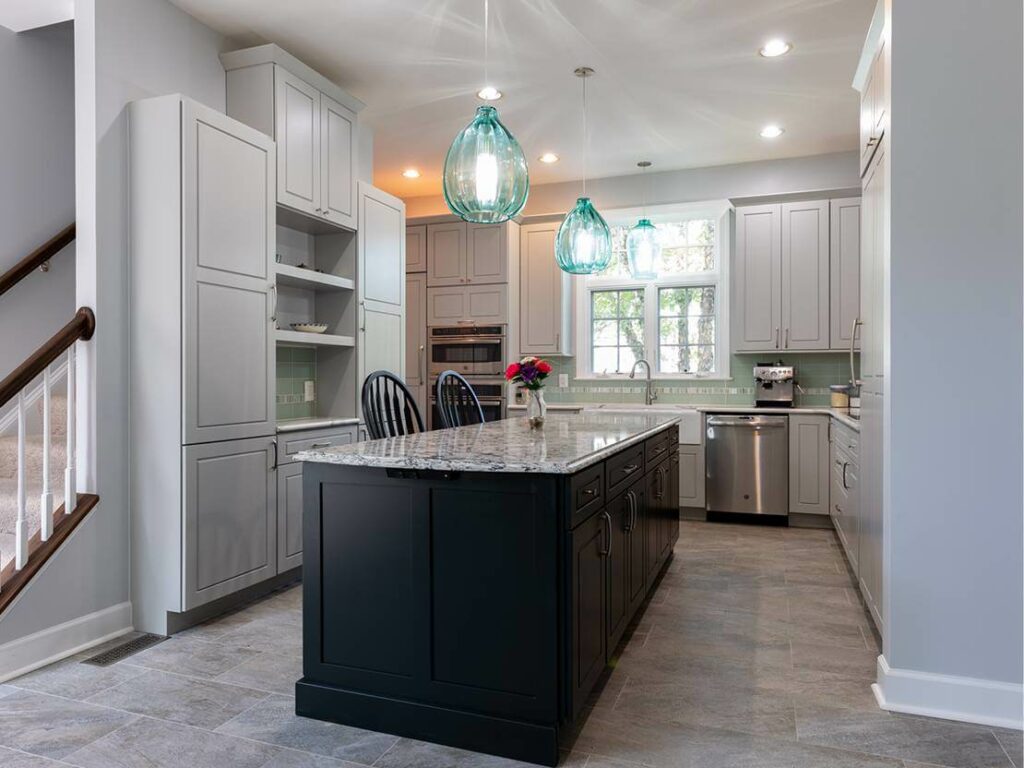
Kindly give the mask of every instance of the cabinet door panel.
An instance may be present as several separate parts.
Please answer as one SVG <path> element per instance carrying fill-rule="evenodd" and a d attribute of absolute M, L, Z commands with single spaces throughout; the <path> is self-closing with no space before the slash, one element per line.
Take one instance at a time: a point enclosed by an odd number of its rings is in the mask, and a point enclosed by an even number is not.
<path fill-rule="evenodd" d="M 572 575 L 571 579 L 572 591 L 572 639 L 571 660 L 573 719 L 580 713 L 590 692 L 604 670 L 606 662 L 606 636 L 605 627 L 606 605 L 606 567 L 605 550 L 607 543 L 604 516 L 596 514 L 571 532 L 570 537 Z"/>
<path fill-rule="evenodd" d="M 427 246 L 427 225 L 416 225 L 406 227 L 406 272 L 425 272 L 427 268 L 427 260 L 426 256 Z"/>
<path fill-rule="evenodd" d="M 626 494 L 622 494 L 610 503 L 607 510 L 597 514 L 610 516 L 610 522 L 606 521 L 610 535 L 607 558 L 608 586 L 607 629 L 607 651 L 609 656 L 613 653 L 624 633 L 630 618 L 629 546 L 630 538 L 628 530 L 631 518 L 631 507 Z"/>
<path fill-rule="evenodd" d="M 411 387 L 424 384 L 426 380 L 426 282 L 424 274 L 408 274 L 406 278 L 406 335 L 405 356 L 406 383 Z"/>
<path fill-rule="evenodd" d="M 302 565 L 302 463 L 294 463 L 280 466 L 277 472 L 277 569 L 279 573 Z"/>
<path fill-rule="evenodd" d="M 280 67 L 276 67 L 275 71 L 278 185 L 277 202 L 312 215 L 318 215 L 321 207 L 321 95 L 319 91 Z"/>
<path fill-rule="evenodd" d="M 789 507 L 791 513 L 818 514 L 829 514 L 829 454 L 828 431 L 830 417 L 815 415 L 794 415 L 789 416 L 789 441 L 790 502 Z"/>
<path fill-rule="evenodd" d="M 471 287 L 427 288 L 427 326 L 462 323 L 497 324 L 506 323 L 508 318 L 507 297 L 507 285 L 485 285 Z"/>
<path fill-rule="evenodd" d="M 734 290 L 735 307 L 734 314 L 734 335 L 736 350 L 772 350 L 780 348 L 781 338 L 782 302 L 780 277 L 781 267 L 781 205 L 767 205 L 739 208 L 736 212 L 736 238 Z"/>
<path fill-rule="evenodd" d="M 705 481 L 704 450 L 702 445 L 680 445 L 678 459 L 679 473 L 678 471 L 679 506 L 704 509 L 705 505 Z"/>
<path fill-rule="evenodd" d="M 830 346 L 834 349 L 845 351 L 849 349 L 854 322 L 860 315 L 861 198 L 850 198 L 830 201 L 830 279 L 831 283 L 830 300 Z"/>
<path fill-rule="evenodd" d="M 405 207 L 401 200 L 368 185 L 361 185 L 359 239 L 358 237 L 360 298 L 365 301 L 374 301 L 397 305 L 402 305 L 405 276 Z"/>
<path fill-rule="evenodd" d="M 321 130 L 321 205 L 323 215 L 329 220 L 339 225 L 352 228 L 356 227 L 355 114 L 326 95 L 321 94 L 320 108 Z"/>
<path fill-rule="evenodd" d="M 405 350 L 404 345 L 404 318 L 401 312 L 368 306 L 363 312 L 363 324 L 359 337 L 360 369 L 359 386 L 364 381 L 367 375 L 378 370 L 388 370 L 404 379 Z"/>
<path fill-rule="evenodd" d="M 509 280 L 508 271 L 507 236 L 506 225 L 471 224 L 467 229 L 467 283 L 505 283 Z"/>
<path fill-rule="evenodd" d="M 782 205 L 782 269 L 783 349 L 829 349 L 829 206 L 827 201 L 791 203 Z"/>
<path fill-rule="evenodd" d="M 554 255 L 554 245 L 558 227 L 556 223 L 537 225 L 526 225 L 521 231 L 519 319 L 520 327 L 520 352 L 525 355 L 571 354 L 571 325 L 567 316 L 572 311 L 570 278 L 558 268 Z"/>
<path fill-rule="evenodd" d="M 632 525 L 628 538 L 629 560 L 628 589 L 630 609 L 629 609 L 630 620 L 645 599 L 647 587 L 645 550 L 646 546 L 645 537 L 648 523 L 646 483 L 644 479 L 640 479 L 630 487 L 635 507 Z"/>
<path fill-rule="evenodd" d="M 272 463 L 273 444 L 270 437 L 184 447 L 185 578 L 183 601 L 186 611 L 268 578 L 276 574 L 276 486 Z"/>
<path fill-rule="evenodd" d="M 467 263 L 466 223 L 458 223 L 427 225 L 427 286 L 451 286 L 464 284 L 466 277 Z"/>

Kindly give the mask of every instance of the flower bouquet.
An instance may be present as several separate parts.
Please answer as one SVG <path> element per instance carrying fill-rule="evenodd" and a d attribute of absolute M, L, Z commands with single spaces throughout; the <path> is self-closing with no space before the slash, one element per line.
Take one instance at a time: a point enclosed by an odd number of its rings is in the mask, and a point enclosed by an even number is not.
<path fill-rule="evenodd" d="M 507 381 L 527 390 L 527 417 L 531 427 L 538 428 L 543 425 L 546 414 L 546 405 L 543 395 L 544 381 L 553 369 L 548 362 L 533 356 L 527 356 L 518 362 L 510 364 L 504 373 Z"/>

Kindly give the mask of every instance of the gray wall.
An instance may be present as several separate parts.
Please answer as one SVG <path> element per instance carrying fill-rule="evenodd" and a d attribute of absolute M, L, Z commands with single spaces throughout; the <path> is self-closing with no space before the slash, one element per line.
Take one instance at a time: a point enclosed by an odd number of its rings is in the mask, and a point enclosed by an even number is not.
<path fill-rule="evenodd" d="M 639 174 L 590 180 L 587 185 L 588 194 L 600 210 L 636 206 L 644 199 L 646 183 L 648 205 L 779 195 L 783 193 L 805 193 L 860 188 L 857 151 L 813 156 L 653 173 L 645 180 Z M 565 212 L 571 209 L 581 192 L 580 181 L 532 186 L 523 216 L 530 216 Z M 405 198 L 408 218 L 450 213 L 441 195 Z"/>
<path fill-rule="evenodd" d="M 5 105 L 0 123 L 0 146 L 5 147 L 0 183 L 0 272 L 5 271 L 73 220 L 75 192 L 74 131 L 74 31 L 70 22 L 18 35 L 0 26 L 0 103 Z M 8 374 L 73 315 L 75 308 L 75 256 L 73 244 L 52 260 L 49 273 L 34 272 L 0 299 L 0 378 Z"/>
<path fill-rule="evenodd" d="M 1022 137 L 1022 5 L 1004 0 L 901 0 L 892 3 L 891 252 L 891 323 L 889 501 L 890 541 L 888 663 L 897 668 L 1018 683 L 1022 681 L 1022 400 Z M 977 394 L 978 378 L 1007 385 L 999 394 Z"/>
<path fill-rule="evenodd" d="M 128 391 L 128 251 L 127 129 L 125 104 L 143 97 L 181 92 L 217 109 L 224 109 L 225 81 L 218 54 L 227 47 L 225 39 L 164 0 L 77 0 L 75 29 L 77 218 L 78 228 L 77 302 L 96 309 L 97 336 L 82 348 L 79 375 L 97 394 L 94 410 L 88 414 L 89 429 L 79 435 L 79 456 L 89 456 L 89 464 L 79 469 L 79 486 L 100 495 L 100 506 L 77 531 L 71 544 L 34 582 L 27 597 L 14 606 L 0 625 L 0 644 L 129 600 Z"/>

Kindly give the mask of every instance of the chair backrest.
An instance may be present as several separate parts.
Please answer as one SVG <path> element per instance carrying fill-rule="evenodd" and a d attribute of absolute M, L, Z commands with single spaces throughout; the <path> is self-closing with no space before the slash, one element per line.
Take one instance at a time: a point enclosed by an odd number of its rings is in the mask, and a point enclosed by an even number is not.
<path fill-rule="evenodd" d="M 449 428 L 484 423 L 484 416 L 480 403 L 470 384 L 458 373 L 452 370 L 446 370 L 439 375 L 436 386 L 436 395 L 437 407 L 443 428 Z"/>
<path fill-rule="evenodd" d="M 363 415 L 370 438 L 375 439 L 411 434 L 425 431 L 423 421 L 412 394 L 401 380 L 389 371 L 380 370 L 370 374 L 363 383 L 361 395 Z"/>

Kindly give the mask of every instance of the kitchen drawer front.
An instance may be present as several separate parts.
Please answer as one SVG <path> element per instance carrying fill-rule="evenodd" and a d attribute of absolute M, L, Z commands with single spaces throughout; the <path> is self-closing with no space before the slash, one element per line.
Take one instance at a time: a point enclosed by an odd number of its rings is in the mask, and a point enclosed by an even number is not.
<path fill-rule="evenodd" d="M 605 463 L 600 463 L 573 476 L 570 480 L 569 486 L 571 514 L 569 524 L 569 528 L 575 528 L 604 506 L 605 494 Z"/>
<path fill-rule="evenodd" d="M 644 470 L 644 444 L 639 444 L 626 449 L 610 458 L 605 464 L 607 492 L 610 497 L 629 483 L 642 475 Z"/>
<path fill-rule="evenodd" d="M 832 422 L 832 434 L 833 442 L 846 453 L 856 462 L 859 455 L 859 434 L 834 419 Z"/>
<path fill-rule="evenodd" d="M 350 444 L 356 442 L 357 424 L 339 428 L 329 428 L 292 433 L 278 437 L 280 447 L 279 464 L 284 464 L 296 461 L 295 455 L 302 451 L 319 449 Z"/>
<path fill-rule="evenodd" d="M 668 457 L 674 446 L 678 445 L 678 428 L 674 427 L 648 439 L 645 443 L 645 461 L 648 470 L 657 463 Z"/>

